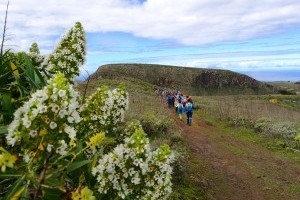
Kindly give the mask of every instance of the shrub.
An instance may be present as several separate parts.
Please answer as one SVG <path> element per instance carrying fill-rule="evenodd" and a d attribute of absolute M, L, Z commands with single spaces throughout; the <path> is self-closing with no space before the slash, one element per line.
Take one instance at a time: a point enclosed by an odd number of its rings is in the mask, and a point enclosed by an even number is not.
<path fill-rule="evenodd" d="M 267 118 L 261 118 L 259 119 L 255 122 L 254 127 L 255 131 L 260 132 L 264 132 L 262 131 L 269 132 L 270 127 L 271 119 Z"/>
<path fill-rule="evenodd" d="M 277 137 L 279 137 L 287 139 L 293 139 L 297 133 L 297 130 L 295 124 L 290 122 L 286 122 L 276 123 L 271 121 L 271 119 L 267 118 L 261 118 L 257 120 L 254 126 L 254 128 L 257 132 L 261 132 Z"/>
<path fill-rule="evenodd" d="M 171 152 L 165 144 L 155 151 L 151 152 L 148 139 L 142 129 L 137 129 L 129 138 L 125 138 L 124 143 L 119 145 L 110 153 L 104 156 L 97 162 L 99 163 L 93 170 L 93 175 L 97 177 L 98 182 L 97 186 L 99 193 L 112 199 L 114 198 L 129 199 L 161 199 L 169 195 L 172 187 L 171 178 L 172 169 L 170 165 L 173 159 Z"/>
<path fill-rule="evenodd" d="M 159 118 L 153 113 L 147 113 L 146 115 L 142 117 L 141 122 L 142 126 L 145 131 L 150 137 L 155 136 L 160 133 L 165 132 L 168 130 L 171 125 L 172 121 L 166 116 L 162 116 Z"/>
<path fill-rule="evenodd" d="M 40 55 L 40 51 L 39 50 L 38 45 L 37 43 L 33 43 L 29 50 L 29 56 L 31 57 L 32 63 L 35 66 L 40 68 L 41 63 L 44 61 L 44 57 Z"/>
<path fill-rule="evenodd" d="M 48 56 L 41 65 L 43 69 L 45 69 L 51 76 L 57 73 L 61 73 L 65 74 L 66 78 L 71 81 L 80 74 L 79 67 L 85 62 L 86 48 L 86 42 L 85 33 L 82 26 L 80 22 L 76 22 L 75 26 L 70 29 L 67 34 L 63 36 L 61 40 L 58 44 L 53 53 Z"/>
<path fill-rule="evenodd" d="M 273 124 L 271 128 L 270 129 L 271 134 L 275 135 L 276 136 L 282 137 L 286 139 L 292 139 L 296 136 L 297 132 L 295 125 L 295 124 L 288 122 L 282 122 L 284 123 Z"/>

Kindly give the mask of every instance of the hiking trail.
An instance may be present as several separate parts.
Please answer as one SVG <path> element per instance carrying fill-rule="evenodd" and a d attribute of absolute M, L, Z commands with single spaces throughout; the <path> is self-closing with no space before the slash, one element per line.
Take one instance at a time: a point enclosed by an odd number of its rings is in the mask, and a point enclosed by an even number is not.
<path fill-rule="evenodd" d="M 238 200 L 251 199 L 255 200 L 266 199 L 300 199 L 300 167 L 299 162 L 286 159 L 283 154 L 276 153 L 253 141 L 236 137 L 229 133 L 211 125 L 207 124 L 195 116 L 193 116 L 193 122 L 192 126 L 186 125 L 186 117 L 181 121 L 173 110 L 170 111 L 177 124 L 183 130 L 183 136 L 190 147 L 194 158 L 201 164 L 197 168 L 197 173 L 193 174 L 192 178 L 200 180 L 202 184 L 206 189 L 209 195 L 209 199 L 223 199 Z"/>

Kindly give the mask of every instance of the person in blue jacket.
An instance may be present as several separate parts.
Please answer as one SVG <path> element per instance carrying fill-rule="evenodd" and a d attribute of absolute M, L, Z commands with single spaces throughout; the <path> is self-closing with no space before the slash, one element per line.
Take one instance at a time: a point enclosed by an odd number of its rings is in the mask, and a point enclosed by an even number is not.
<path fill-rule="evenodd" d="M 187 124 L 191 126 L 192 122 L 192 118 L 194 107 L 194 106 L 191 101 L 191 99 L 188 99 L 188 101 L 185 106 L 185 110 L 187 118 Z"/>

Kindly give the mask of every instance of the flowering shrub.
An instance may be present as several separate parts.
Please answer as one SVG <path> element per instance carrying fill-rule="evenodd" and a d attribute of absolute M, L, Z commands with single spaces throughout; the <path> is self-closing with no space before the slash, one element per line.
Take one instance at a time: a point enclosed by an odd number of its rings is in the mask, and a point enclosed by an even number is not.
<path fill-rule="evenodd" d="M 47 65 L 47 68 L 51 74 L 55 74 L 42 89 L 38 89 L 27 98 L 30 99 L 15 111 L 13 121 L 8 125 L 6 137 L 6 147 L 9 151 L 1 147 L 0 162 L 1 171 L 6 174 L 0 177 L 8 177 L 3 183 L 6 184 L 1 192 L 5 195 L 5 199 L 70 199 L 77 200 L 82 199 L 93 200 L 105 197 L 111 199 L 115 198 L 138 199 L 164 199 L 171 191 L 171 179 L 173 155 L 166 144 L 155 151 L 151 151 L 147 137 L 138 121 L 128 122 L 122 134 L 116 136 L 116 129 L 122 125 L 125 111 L 128 107 L 128 94 L 123 84 L 112 90 L 105 86 L 100 87 L 85 103 L 81 103 L 80 95 L 74 88 L 71 80 L 79 73 L 79 65 L 83 63 L 85 52 L 85 42 L 84 33 L 80 23 L 76 23 L 75 27 L 71 29 L 48 60 L 44 61 L 43 66 Z M 105 146 L 106 136 L 113 141 L 110 147 Z M 38 54 L 38 45 L 32 45 L 31 52 Z"/>
<path fill-rule="evenodd" d="M 40 67 L 40 66 L 44 59 L 44 57 L 40 55 L 40 53 L 37 43 L 33 43 L 29 50 L 29 56 L 30 56 L 32 60 L 32 64 L 35 66 Z"/>
<path fill-rule="evenodd" d="M 125 87 L 122 83 L 119 87 L 113 90 L 109 90 L 108 86 L 103 86 L 97 89 L 95 93 L 88 98 L 87 102 L 83 105 L 82 110 L 82 114 L 83 118 L 82 122 L 79 126 L 85 130 L 89 130 L 93 133 L 98 132 L 103 130 L 107 133 L 113 130 L 118 123 L 124 120 L 124 115 L 125 111 L 128 107 L 128 94 L 125 89 Z"/>
<path fill-rule="evenodd" d="M 13 121 L 8 128 L 8 133 L 6 137 L 8 145 L 14 146 L 17 145 L 21 147 L 25 162 L 29 161 L 37 147 L 41 150 L 39 153 L 45 152 L 44 149 L 48 152 L 54 152 L 62 155 L 66 154 L 66 150 L 70 142 L 76 141 L 76 131 L 74 128 L 75 124 L 79 123 L 81 120 L 79 109 L 79 93 L 74 90 L 73 86 L 68 83 L 68 81 L 63 74 L 57 74 L 54 78 L 49 80 L 47 86 L 31 95 L 31 98 L 21 107 L 15 112 Z"/>
<path fill-rule="evenodd" d="M 259 132 L 263 132 L 277 137 L 281 137 L 287 139 L 293 139 L 297 134 L 297 129 L 294 123 L 289 122 L 275 123 L 270 120 L 272 119 L 265 118 L 261 118 L 257 120 L 254 126 L 255 130 Z"/>
<path fill-rule="evenodd" d="M 112 152 L 105 155 L 98 161 L 98 165 L 93 170 L 93 175 L 97 177 L 99 193 L 103 194 L 112 198 L 131 199 L 162 199 L 166 197 L 170 194 L 172 185 L 171 178 L 172 169 L 170 165 L 173 159 L 173 156 L 167 145 L 164 145 L 157 150 L 152 152 L 149 145 L 149 141 L 146 137 L 145 132 L 136 125 L 137 129 L 132 128 L 132 126 L 126 130 L 135 130 L 131 136 L 124 139 L 124 143 L 117 146 Z"/>
<path fill-rule="evenodd" d="M 136 129 L 137 130 L 143 129 L 141 124 L 140 121 L 136 120 L 132 120 L 127 122 L 126 123 L 126 127 L 123 132 L 120 136 L 123 138 L 121 139 L 125 139 L 125 137 L 129 137 L 133 134 L 131 133 L 134 133 Z"/>
<path fill-rule="evenodd" d="M 72 80 L 77 76 L 78 76 L 80 72 L 79 67 L 83 64 L 85 60 L 86 50 L 86 42 L 85 33 L 82 26 L 80 22 L 76 22 L 75 26 L 69 30 L 67 34 L 63 36 L 60 42 L 57 46 L 52 54 L 47 58 L 46 58 L 42 64 L 42 67 L 46 69 L 50 74 L 63 73 L 67 79 Z"/>
<path fill-rule="evenodd" d="M 65 187 L 72 199 L 95 199 L 93 191 L 98 191 L 98 196 L 102 197 L 130 199 L 164 199 L 170 194 L 172 186 L 171 179 L 173 155 L 166 144 L 155 151 L 151 151 L 149 142 L 139 122 L 135 120 L 126 123 L 126 127 L 120 137 L 122 142 L 105 155 L 101 154 L 105 137 L 105 132 L 109 134 L 123 119 L 125 111 L 128 105 L 128 95 L 123 84 L 116 89 L 110 90 L 104 86 L 97 90 L 87 101 L 83 106 L 79 105 L 79 95 L 63 74 L 58 74 L 48 81 L 48 85 L 32 94 L 29 100 L 15 112 L 13 122 L 8 126 L 7 143 L 17 151 L 25 163 L 29 163 L 26 170 L 22 169 L 20 173 L 27 173 L 25 180 L 34 182 L 41 176 L 38 186 L 28 185 L 32 191 L 36 191 L 35 196 L 40 197 L 43 183 L 47 178 L 72 177 L 71 172 L 86 165 L 91 166 L 84 169 L 84 174 L 94 174 L 98 183 L 91 188 L 86 187 L 82 188 L 75 183 L 66 184 L 63 178 L 56 187 Z M 17 157 L 5 151 L 0 157 L 0 166 L 3 172 L 8 167 L 14 169 Z M 32 171 L 37 168 L 41 169 L 40 176 Z M 99 159 L 97 165 L 89 160 Z M 92 171 L 86 170 L 92 168 Z"/>

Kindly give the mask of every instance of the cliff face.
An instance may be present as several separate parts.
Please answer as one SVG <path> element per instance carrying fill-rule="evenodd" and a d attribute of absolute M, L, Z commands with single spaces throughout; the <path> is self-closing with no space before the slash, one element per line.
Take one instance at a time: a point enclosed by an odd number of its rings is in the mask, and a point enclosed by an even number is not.
<path fill-rule="evenodd" d="M 204 92 L 214 94 L 216 91 L 224 93 L 228 92 L 238 94 L 239 92 L 243 92 L 243 94 L 262 94 L 274 92 L 273 86 L 260 82 L 248 76 L 227 70 L 206 69 L 171 66 L 145 64 L 112 64 L 101 66 L 91 77 L 91 79 L 105 78 L 106 79 L 136 79 L 153 84 L 157 86 L 186 90 L 190 93 Z"/>

